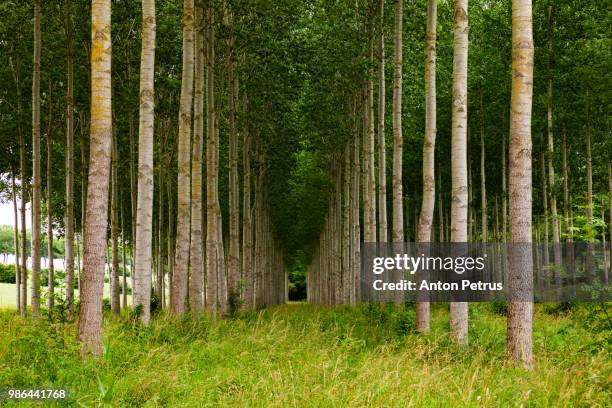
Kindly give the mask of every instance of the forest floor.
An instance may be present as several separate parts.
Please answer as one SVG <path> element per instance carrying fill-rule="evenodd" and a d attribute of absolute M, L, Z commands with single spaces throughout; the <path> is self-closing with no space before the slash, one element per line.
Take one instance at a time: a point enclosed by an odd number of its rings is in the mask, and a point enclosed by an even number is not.
<path fill-rule="evenodd" d="M 503 304 L 474 304 L 470 306 L 470 346 L 464 349 L 454 345 L 449 337 L 447 305 L 433 305 L 432 310 L 432 331 L 427 336 L 414 333 L 414 306 L 406 306 L 396 310 L 386 305 L 329 308 L 298 304 L 290 304 L 265 311 L 248 313 L 230 319 L 213 321 L 206 317 L 175 319 L 163 314 L 156 316 L 148 328 L 141 327 L 128 312 L 119 319 L 106 318 L 104 327 L 105 351 L 100 360 L 80 359 L 75 338 L 77 327 L 43 319 L 38 323 L 22 322 L 15 311 L 0 310 L 0 387 L 66 387 L 77 406 L 268 407 L 374 407 L 517 406 L 594 407 L 607 406 L 612 400 L 612 369 L 609 319 L 610 305 L 578 305 L 568 308 L 551 305 L 537 305 L 534 334 L 535 368 L 531 371 L 513 367 L 505 362 L 505 320 Z"/>

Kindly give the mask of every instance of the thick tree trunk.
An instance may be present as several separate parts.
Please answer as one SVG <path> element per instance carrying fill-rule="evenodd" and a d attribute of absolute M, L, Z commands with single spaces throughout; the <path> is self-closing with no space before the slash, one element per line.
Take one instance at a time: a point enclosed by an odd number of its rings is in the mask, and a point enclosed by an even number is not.
<path fill-rule="evenodd" d="M 197 0 L 195 7 L 195 77 L 194 100 L 194 128 L 192 144 L 191 169 L 191 236 L 190 259 L 191 269 L 189 291 L 189 298 L 192 311 L 197 314 L 201 313 L 203 309 L 203 291 L 202 236 L 202 163 L 204 128 L 204 49 L 205 45 L 204 34 L 203 1 Z"/>
<path fill-rule="evenodd" d="M 41 175 L 40 152 L 40 75 L 41 53 L 41 29 L 40 0 L 34 0 L 34 35 L 33 68 L 32 97 L 32 155 L 33 159 L 32 188 L 32 217 L 31 240 L 31 256 L 32 260 L 31 283 L 31 302 L 32 316 L 38 317 L 40 306 L 40 263 L 41 229 Z"/>
<path fill-rule="evenodd" d="M 215 108 L 214 89 L 214 67 L 215 61 L 214 38 L 214 15 L 212 2 L 209 2 L 207 10 L 207 88 L 206 94 L 207 100 L 207 198 L 207 226 L 206 249 L 207 291 L 207 308 L 212 315 L 224 315 L 227 309 L 227 300 L 224 251 L 222 236 L 221 214 L 218 195 L 218 163 L 219 149 L 218 122 Z"/>
<path fill-rule="evenodd" d="M 181 92 L 180 100 L 178 150 L 178 174 L 177 181 L 178 207 L 176 237 L 176 248 L 173 279 L 171 288 L 172 294 L 171 312 L 179 315 L 184 314 L 187 291 L 190 242 L 190 151 L 194 69 L 194 0 L 184 0 L 183 5 L 183 66 Z"/>
<path fill-rule="evenodd" d="M 507 342 L 508 355 L 514 362 L 530 367 L 532 363 L 532 334 L 533 302 L 526 299 L 533 297 L 532 251 L 530 245 L 525 245 L 532 241 L 532 212 L 531 123 L 534 51 L 533 41 L 531 0 L 513 0 L 512 15 L 512 68 L 513 72 L 510 122 L 509 169 L 510 217 L 510 235 L 513 246 L 509 255 L 510 265 L 508 283 L 511 298 L 508 305 Z"/>
<path fill-rule="evenodd" d="M 65 5 L 65 26 L 67 53 L 67 90 L 66 99 L 67 103 L 66 110 L 66 145 L 65 168 L 66 178 L 65 195 L 66 199 L 65 206 L 64 222 L 65 236 L 65 269 L 66 299 L 68 302 L 68 293 L 72 293 L 73 289 L 74 275 L 74 196 L 74 118 L 73 85 L 74 81 L 73 66 L 73 58 L 72 5 L 71 0 L 66 0 Z"/>
<path fill-rule="evenodd" d="M 138 155 L 138 175 L 135 250 L 135 267 L 133 272 L 135 276 L 135 286 L 133 290 L 133 301 L 134 307 L 143 307 L 139 318 L 146 326 L 150 322 L 152 251 L 152 230 L 154 183 L 153 153 L 154 121 L 154 77 L 156 28 L 155 5 L 155 0 L 143 0 L 142 7 L 143 18 L 142 23 L 142 34 L 140 78 L 139 124 Z"/>
<path fill-rule="evenodd" d="M 91 353 L 98 357 L 102 352 L 101 334 L 102 328 L 102 303 L 106 240 L 109 180 L 112 134 L 111 93 L 111 0 L 92 0 L 92 48 L 91 53 L 92 95 L 90 136 L 91 140 L 88 185 L 96 187 L 88 189 L 84 244 L 84 263 L 79 322 L 79 339 L 82 343 L 83 353 Z"/>
<path fill-rule="evenodd" d="M 451 241 L 457 243 L 463 243 L 468 241 L 467 229 L 468 190 L 467 169 L 467 82 L 468 54 L 468 0 L 456 0 L 454 4 L 454 37 L 453 70 L 452 121 L 451 163 L 452 173 L 451 231 Z M 468 345 L 468 302 L 451 302 L 451 335 L 456 342 L 462 345 Z"/>
<path fill-rule="evenodd" d="M 417 242 L 431 242 L 435 200 L 435 153 L 436 131 L 436 48 L 437 0 L 429 0 L 426 35 L 425 68 L 425 132 L 423 144 L 423 187 L 421 211 L 419 220 Z M 416 327 L 417 331 L 425 333 L 429 332 L 429 302 L 417 302 L 416 309 L 417 320 Z"/>
<path fill-rule="evenodd" d="M 402 173 L 403 151 L 402 118 L 401 119 L 402 103 L 402 51 L 403 43 L 402 39 L 403 35 L 403 0 L 395 0 L 395 19 L 394 42 L 394 65 L 393 88 L 393 179 L 392 183 L 393 191 L 393 223 L 392 242 L 404 242 L 404 237 L 403 188 Z"/>

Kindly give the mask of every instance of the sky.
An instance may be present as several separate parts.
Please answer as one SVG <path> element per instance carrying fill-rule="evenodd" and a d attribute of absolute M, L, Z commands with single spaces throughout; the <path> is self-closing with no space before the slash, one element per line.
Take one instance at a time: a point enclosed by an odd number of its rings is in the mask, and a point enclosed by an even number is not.
<path fill-rule="evenodd" d="M 6 202 L 0 202 L 0 225 L 7 225 L 12 227 L 14 226 L 14 222 L 13 201 L 8 201 Z M 30 206 L 28 203 L 26 206 L 26 227 L 28 230 L 31 226 L 31 215 Z M 18 212 L 18 219 L 19 226 L 21 229 L 20 215 Z M 17 202 L 18 207 L 18 211 L 20 210 L 20 201 Z"/>

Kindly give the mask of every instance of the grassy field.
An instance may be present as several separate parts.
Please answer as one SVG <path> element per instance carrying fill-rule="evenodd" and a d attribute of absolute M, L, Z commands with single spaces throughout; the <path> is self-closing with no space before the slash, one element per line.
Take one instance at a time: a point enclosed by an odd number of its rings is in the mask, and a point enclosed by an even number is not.
<path fill-rule="evenodd" d="M 5 309 L 15 309 L 16 305 L 16 285 L 7 283 L 0 283 L 0 310 Z M 107 299 L 109 297 L 110 289 L 110 285 L 107 283 L 105 283 L 104 290 L 104 295 Z M 28 303 L 29 305 L 31 292 L 28 286 Z M 56 294 L 61 294 L 61 289 L 57 288 L 55 290 Z M 132 303 L 131 302 L 131 295 L 128 295 L 128 304 Z M 79 291 L 75 289 L 75 295 L 78 299 Z M 43 288 L 43 291 L 46 291 L 46 288 Z"/>
<path fill-rule="evenodd" d="M 432 332 L 426 336 L 414 334 L 414 307 L 395 310 L 386 306 L 345 307 L 332 309 L 301 304 L 291 304 L 258 313 L 249 313 L 230 319 L 212 321 L 205 317 L 176 319 L 163 315 L 157 316 L 149 328 L 139 327 L 127 313 L 118 320 L 106 319 L 104 331 L 105 351 L 101 360 L 80 360 L 75 339 L 76 326 L 55 322 L 25 323 L 12 311 L 0 311 L 0 387 L 67 387 L 78 406 L 267 407 L 380 407 L 511 406 L 598 407 L 608 406 L 612 400 L 612 368 L 609 327 L 602 329 L 600 306 L 579 306 L 567 311 L 539 305 L 536 313 L 534 337 L 535 369 L 529 372 L 509 365 L 504 361 L 505 339 L 505 318 L 489 304 L 472 305 L 470 309 L 470 347 L 462 349 L 452 344 L 448 334 L 448 311 L 446 305 L 438 305 L 432 309 Z"/>

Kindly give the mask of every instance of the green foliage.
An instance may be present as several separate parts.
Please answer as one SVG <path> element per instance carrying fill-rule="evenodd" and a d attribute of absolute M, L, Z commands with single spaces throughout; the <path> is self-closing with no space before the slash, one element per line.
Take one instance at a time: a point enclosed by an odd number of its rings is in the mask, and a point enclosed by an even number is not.
<path fill-rule="evenodd" d="M 15 265 L 11 264 L 0 264 L 0 283 L 10 283 L 15 284 L 16 280 Z"/>

